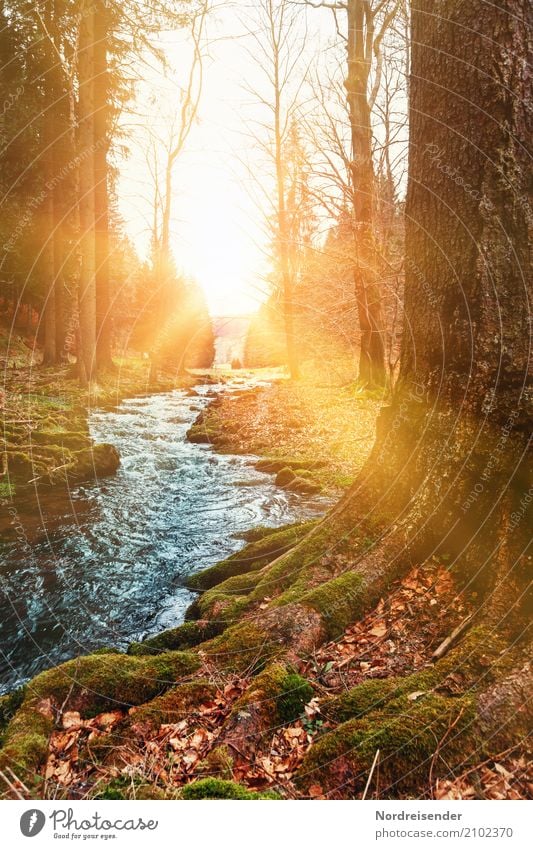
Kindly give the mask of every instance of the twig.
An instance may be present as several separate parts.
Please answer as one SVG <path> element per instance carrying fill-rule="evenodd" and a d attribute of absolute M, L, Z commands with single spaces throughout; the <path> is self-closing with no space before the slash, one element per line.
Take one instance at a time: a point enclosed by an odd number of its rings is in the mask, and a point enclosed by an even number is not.
<path fill-rule="evenodd" d="M 438 647 L 432 654 L 432 660 L 436 661 L 442 658 L 450 649 L 464 632 L 470 624 L 475 614 L 470 614 L 466 619 L 455 628 L 452 632 Z"/>
<path fill-rule="evenodd" d="M 463 705 L 455 719 L 449 726 L 444 735 L 439 742 L 431 761 L 429 776 L 429 787 L 432 799 L 434 798 L 433 787 L 433 772 L 437 758 L 444 743 L 456 725 L 457 725 L 463 714 L 465 709 Z"/>
<path fill-rule="evenodd" d="M 366 784 L 362 797 L 362 801 L 366 799 L 367 794 L 372 778 L 375 769 L 377 765 L 380 752 L 379 747 L 376 751 L 372 765 L 370 771 Z"/>
<path fill-rule="evenodd" d="M 29 798 L 30 792 L 28 788 L 24 783 L 13 771 L 9 766 L 6 766 L 6 771 L 8 771 L 16 782 L 19 784 L 28 795 Z"/>
<path fill-rule="evenodd" d="M 5 782 L 11 790 L 20 800 L 25 801 L 25 798 L 21 795 L 17 789 L 10 780 L 1 769 L 0 771 L 0 776 Z"/>

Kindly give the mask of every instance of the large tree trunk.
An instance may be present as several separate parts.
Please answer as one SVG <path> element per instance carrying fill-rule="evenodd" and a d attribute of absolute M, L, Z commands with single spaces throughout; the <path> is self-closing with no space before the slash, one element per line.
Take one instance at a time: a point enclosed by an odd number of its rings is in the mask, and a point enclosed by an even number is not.
<path fill-rule="evenodd" d="M 112 365 L 111 352 L 111 331 L 109 261 L 109 217 L 107 152 L 108 154 L 109 112 L 108 98 L 109 94 L 108 63 L 109 14 L 105 0 L 97 0 L 95 5 L 94 78 L 94 150 L 95 208 L 96 230 L 95 234 L 96 272 L 96 321 L 97 333 L 96 348 L 97 366 L 99 370 L 109 369 Z"/>
<path fill-rule="evenodd" d="M 89 381 L 94 377 L 96 353 L 96 290 L 95 281 L 96 263 L 95 238 L 94 160 L 94 41 L 95 17 L 94 10 L 84 6 L 80 21 L 78 70 L 79 76 L 78 152 L 79 156 L 79 205 L 81 253 L 81 266 L 79 282 L 80 342 L 81 350 L 77 353 L 82 358 L 86 376 Z"/>
<path fill-rule="evenodd" d="M 522 548 L 526 538 L 526 517 L 512 530 L 512 515 L 523 507 L 527 512 L 531 498 L 531 468 L 527 467 L 531 405 L 529 361 L 530 336 L 531 272 L 529 239 L 531 223 L 528 145 L 532 136 L 526 68 L 531 59 L 532 6 L 525 0 L 508 0 L 492 6 L 478 0 L 467 4 L 453 0 L 416 0 L 413 4 L 410 171 L 406 214 L 407 262 L 405 293 L 405 327 L 399 387 L 388 418 L 395 428 L 382 438 L 390 442 L 389 462 L 404 484 L 422 528 L 431 530 L 432 543 L 455 556 L 488 599 L 505 573 L 507 588 L 526 579 Z"/>
<path fill-rule="evenodd" d="M 373 39 L 373 21 L 371 11 L 367 16 L 365 30 L 365 3 L 361 0 L 349 0 L 347 5 L 348 27 L 348 40 L 347 47 L 348 71 L 345 83 L 350 120 L 351 138 L 351 183 L 353 207 L 353 227 L 355 263 L 353 275 L 361 337 L 360 346 L 359 379 L 367 385 L 382 385 L 385 381 L 385 351 L 381 296 L 378 281 L 378 255 L 374 241 L 374 211 L 375 179 L 372 155 L 371 111 L 369 101 L 368 85 L 371 63 Z"/>

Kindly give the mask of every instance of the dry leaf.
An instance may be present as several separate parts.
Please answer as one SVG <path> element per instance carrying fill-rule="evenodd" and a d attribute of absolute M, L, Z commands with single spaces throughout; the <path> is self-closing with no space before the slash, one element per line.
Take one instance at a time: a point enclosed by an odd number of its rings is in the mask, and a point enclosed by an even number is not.
<path fill-rule="evenodd" d="M 79 711 L 66 711 L 62 717 L 62 728 L 67 729 L 79 728 L 83 725 Z"/>

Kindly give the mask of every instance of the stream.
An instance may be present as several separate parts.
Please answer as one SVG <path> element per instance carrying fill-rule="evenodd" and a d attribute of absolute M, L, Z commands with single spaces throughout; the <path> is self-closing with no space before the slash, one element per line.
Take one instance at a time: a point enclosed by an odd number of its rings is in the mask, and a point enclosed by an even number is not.
<path fill-rule="evenodd" d="M 103 647 L 125 648 L 131 642 L 180 624 L 194 595 L 182 586 L 185 576 L 214 564 L 244 544 L 236 535 L 259 525 L 275 527 L 323 514 L 330 502 L 322 496 L 301 496 L 275 487 L 272 476 L 255 471 L 252 456 L 216 454 L 209 445 L 195 445 L 186 441 L 186 431 L 215 392 L 232 392 L 247 385 L 196 386 L 198 397 L 189 397 L 184 390 L 126 400 L 113 412 L 97 411 L 90 413 L 90 431 L 96 442 L 112 442 L 121 454 L 121 467 L 115 476 L 72 489 L 68 495 L 52 493 L 41 495 L 33 508 L 12 510 L 9 530 L 0 546 L 0 692 L 7 692 L 44 669 L 75 656 Z"/>

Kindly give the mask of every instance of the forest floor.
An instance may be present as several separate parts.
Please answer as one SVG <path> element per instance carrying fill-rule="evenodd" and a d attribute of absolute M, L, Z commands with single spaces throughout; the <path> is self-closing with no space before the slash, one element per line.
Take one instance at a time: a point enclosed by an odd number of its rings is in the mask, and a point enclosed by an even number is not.
<path fill-rule="evenodd" d="M 113 473 L 119 465 L 119 457 L 113 446 L 93 444 L 88 431 L 88 414 L 92 407 L 114 408 L 123 398 L 192 386 L 197 380 L 192 377 L 162 377 L 149 385 L 149 362 L 140 358 L 116 359 L 116 368 L 98 379 L 89 389 L 81 388 L 73 366 L 44 368 L 33 366 L 20 351 L 5 362 L 0 389 L 0 416 L 2 432 L 2 450 L 0 460 L 0 501 L 24 495 L 30 488 L 78 482 Z"/>
<path fill-rule="evenodd" d="M 110 649 L 75 659 L 40 674 L 26 687 L 0 700 L 0 793 L 7 798 L 238 798 L 353 798 L 518 799 L 531 797 L 533 785 L 525 743 L 487 750 L 484 740 L 469 733 L 476 721 L 476 694 L 497 677 L 509 658 L 502 643 L 484 628 L 470 626 L 477 596 L 461 585 L 443 556 L 413 566 L 390 585 L 386 593 L 363 606 L 358 567 L 359 554 L 371 550 L 375 539 L 360 536 L 332 547 L 325 535 L 332 530 L 326 519 L 276 530 L 261 528 L 242 535 L 248 544 L 239 552 L 186 580 L 187 586 L 198 594 L 181 626 L 130 646 L 126 655 Z M 352 388 L 296 386 L 284 380 L 241 390 L 236 375 L 230 392 L 219 392 L 188 433 L 192 441 L 211 442 L 216 450 L 259 455 L 258 467 L 282 477 L 278 484 L 336 495 L 349 485 L 369 454 L 380 401 Z M 19 401 L 53 408 L 53 423 L 78 406 L 82 415 L 95 400 L 63 384 L 63 374 L 41 371 L 34 376 L 15 368 L 11 386 L 25 386 Z M 111 405 L 132 392 L 138 393 L 147 375 L 142 364 L 129 364 L 96 391 L 97 403 Z M 16 412 L 28 428 L 27 408 Z"/>
<path fill-rule="evenodd" d="M 281 484 L 294 491 L 309 492 L 321 490 L 332 496 L 338 495 L 352 483 L 367 458 L 373 443 L 376 419 L 382 402 L 380 393 L 366 391 L 352 384 L 344 387 L 329 385 L 318 386 L 310 382 L 295 383 L 282 379 L 250 389 L 238 389 L 239 383 L 230 377 L 231 391 L 221 393 L 198 417 L 188 436 L 192 441 L 210 443 L 217 450 L 229 453 L 256 454 L 263 459 L 255 465 L 260 470 L 274 474 Z"/>

